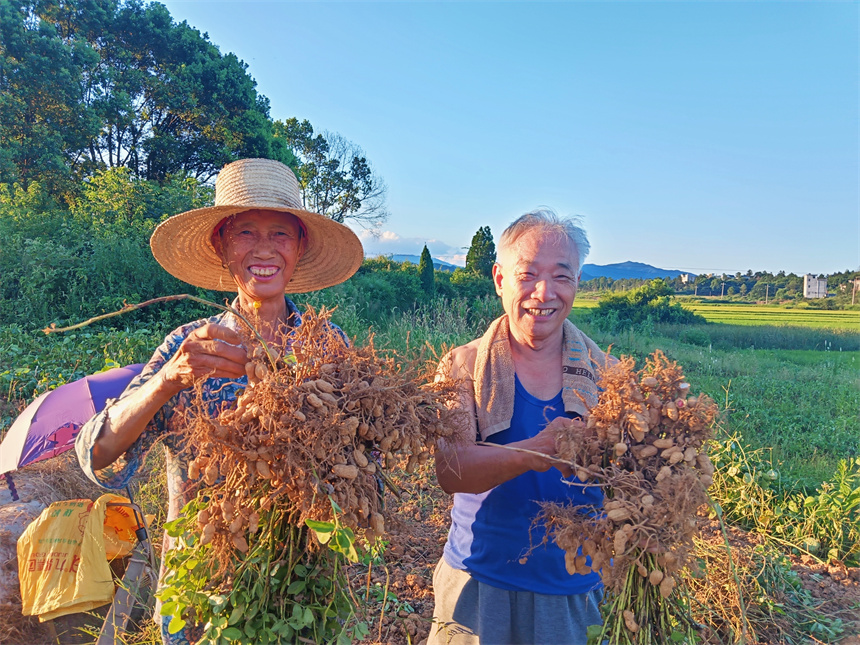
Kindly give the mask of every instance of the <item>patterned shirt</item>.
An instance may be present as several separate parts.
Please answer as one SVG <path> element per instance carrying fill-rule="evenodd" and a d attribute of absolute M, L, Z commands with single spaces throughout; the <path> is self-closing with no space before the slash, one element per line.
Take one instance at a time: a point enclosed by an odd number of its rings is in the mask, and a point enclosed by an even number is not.
<path fill-rule="evenodd" d="M 208 323 L 219 324 L 239 332 L 244 325 L 237 317 L 228 312 L 182 325 L 168 335 L 138 376 L 134 378 L 118 399 L 108 401 L 105 409 L 88 421 L 81 429 L 76 440 L 76 450 L 81 467 L 88 477 L 102 487 L 114 490 L 124 489 L 139 470 L 149 450 L 159 441 L 164 445 L 166 457 L 166 472 L 169 502 L 167 521 L 173 520 L 179 516 L 183 508 L 195 495 L 201 483 L 188 481 L 188 459 L 183 455 L 184 437 L 180 431 L 183 414 L 194 406 L 194 392 L 192 388 L 185 389 L 173 397 L 157 412 L 141 434 L 125 453 L 109 466 L 94 471 L 91 460 L 93 447 L 103 428 L 112 405 L 130 395 L 146 383 L 175 355 L 182 343 L 192 331 Z M 236 379 L 210 378 L 202 382 L 202 398 L 208 414 L 214 418 L 225 407 L 232 403 L 247 386 L 247 376 Z M 166 627 L 170 617 L 165 615 L 162 633 L 164 643 L 179 644 L 194 642 L 198 629 L 189 626 L 176 634 L 168 634 Z M 294 303 L 285 297 L 288 317 L 295 329 L 302 325 L 302 316 Z M 173 540 L 165 534 L 163 552 L 171 548 Z M 347 343 L 347 336 L 336 325 L 328 323 Z M 238 303 L 237 298 L 233 303 L 234 309 Z M 287 351 L 290 344 L 287 338 Z"/>
<path fill-rule="evenodd" d="M 104 426 L 112 404 L 131 395 L 150 379 L 172 358 L 188 335 L 197 328 L 209 323 L 220 324 L 238 332 L 244 324 L 230 312 L 191 322 L 178 328 L 168 335 L 138 376 L 134 378 L 118 399 L 108 401 L 106 407 L 83 426 L 76 440 L 76 449 L 82 469 L 91 480 L 105 488 L 116 490 L 125 488 L 140 468 L 149 450 L 160 440 L 164 445 L 167 459 L 167 481 L 169 497 L 168 520 L 175 519 L 184 505 L 193 497 L 187 474 L 188 460 L 182 455 L 184 440 L 179 423 L 185 412 L 193 407 L 194 392 L 192 388 L 185 389 L 173 397 L 157 412 L 141 434 L 125 453 L 112 464 L 100 470 L 94 470 L 91 461 L 93 447 Z M 247 376 L 236 379 L 208 378 L 202 384 L 202 398 L 208 412 L 213 418 L 226 406 L 233 402 L 247 386 Z M 302 324 L 301 314 L 293 302 L 286 298 L 287 314 L 296 329 Z M 329 324 L 346 341 L 346 336 L 335 324 Z"/>

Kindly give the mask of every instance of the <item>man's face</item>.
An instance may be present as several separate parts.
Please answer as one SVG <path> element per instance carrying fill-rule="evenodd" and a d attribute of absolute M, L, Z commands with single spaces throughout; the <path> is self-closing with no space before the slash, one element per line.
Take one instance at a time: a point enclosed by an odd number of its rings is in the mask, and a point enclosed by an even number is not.
<path fill-rule="evenodd" d="M 533 230 L 524 234 L 509 248 L 505 250 L 493 268 L 493 278 L 497 293 L 501 296 L 504 309 L 509 318 L 511 332 L 516 339 L 527 344 L 547 339 L 559 330 L 570 312 L 576 295 L 579 279 L 577 254 L 569 240 L 563 235 Z"/>

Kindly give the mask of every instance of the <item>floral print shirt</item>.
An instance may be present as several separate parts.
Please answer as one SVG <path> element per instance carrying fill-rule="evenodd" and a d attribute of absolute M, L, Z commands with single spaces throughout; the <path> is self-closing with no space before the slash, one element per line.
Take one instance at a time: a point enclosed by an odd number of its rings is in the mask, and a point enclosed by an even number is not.
<path fill-rule="evenodd" d="M 188 335 L 194 330 L 208 323 L 220 324 L 239 332 L 243 323 L 231 313 L 227 312 L 206 319 L 202 319 L 183 325 L 168 335 L 138 376 L 134 378 L 118 399 L 108 401 L 106 407 L 83 426 L 76 440 L 76 450 L 82 469 L 91 480 L 105 488 L 116 490 L 125 488 L 140 468 L 149 450 L 159 441 L 163 443 L 166 452 L 169 501 L 168 520 L 178 517 L 180 509 L 194 496 L 189 489 L 187 473 L 188 462 L 182 455 L 184 438 L 179 431 L 178 422 L 193 403 L 193 391 L 190 387 L 176 395 L 158 411 L 126 453 L 109 466 L 100 470 L 94 470 L 91 463 L 92 449 L 103 428 L 111 407 L 116 402 L 129 396 L 149 380 L 172 358 Z M 210 378 L 202 383 L 203 400 L 211 417 L 217 416 L 222 408 L 233 402 L 247 385 L 247 376 L 238 379 Z M 286 299 L 287 316 L 291 316 L 294 329 L 302 324 L 301 314 L 292 300 Z M 347 341 L 345 334 L 335 325 L 330 325 Z"/>
<path fill-rule="evenodd" d="M 103 429 L 112 405 L 135 392 L 151 378 L 172 358 L 188 335 L 194 330 L 208 323 L 216 323 L 238 331 L 244 324 L 230 312 L 221 314 L 189 323 L 178 328 L 168 335 L 138 376 L 133 379 L 118 399 L 108 400 L 106 407 L 82 427 L 76 439 L 76 452 L 82 469 L 89 478 L 104 488 L 119 490 L 127 487 L 139 470 L 148 452 L 158 441 L 164 445 L 166 457 L 166 470 L 169 504 L 167 521 L 177 518 L 185 504 L 194 497 L 201 483 L 188 481 L 188 460 L 183 454 L 184 438 L 180 431 L 183 414 L 192 407 L 194 399 L 193 389 L 189 388 L 177 394 L 157 412 L 141 434 L 128 450 L 112 464 L 100 470 L 93 469 L 91 461 L 93 447 Z M 237 379 L 211 378 L 202 382 L 202 396 L 208 412 L 213 417 L 218 415 L 223 407 L 230 405 L 247 386 L 247 376 Z M 171 636 L 163 625 L 162 634 L 165 643 L 183 643 L 194 642 L 194 628 L 182 630 Z M 302 324 L 301 314 L 293 302 L 286 298 L 287 313 L 295 329 Z M 330 323 L 331 327 L 347 342 L 347 338 L 340 328 Z M 172 541 L 165 533 L 164 551 L 170 548 Z M 232 303 L 235 308 L 238 299 Z"/>

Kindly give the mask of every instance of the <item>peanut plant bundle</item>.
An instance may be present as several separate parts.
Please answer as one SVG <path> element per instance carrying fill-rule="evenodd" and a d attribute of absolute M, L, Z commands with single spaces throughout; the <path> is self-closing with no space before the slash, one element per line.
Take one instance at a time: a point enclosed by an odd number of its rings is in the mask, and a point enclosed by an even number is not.
<path fill-rule="evenodd" d="M 558 439 L 558 457 L 575 465 L 575 474 L 582 484 L 600 485 L 606 497 L 602 514 L 586 507 L 545 503 L 538 519 L 546 524 L 551 537 L 564 551 L 568 573 L 599 572 L 607 590 L 603 608 L 604 625 L 590 630 L 590 642 L 637 643 L 695 642 L 694 625 L 688 620 L 678 588 L 683 586 L 681 574 L 692 553 L 698 526 L 697 511 L 708 502 L 707 489 L 713 482 L 713 467 L 705 450 L 719 408 L 707 395 L 692 396 L 679 366 L 657 351 L 649 357 L 643 369 L 636 371 L 634 358 L 626 357 L 602 370 L 598 384 L 601 390 L 598 403 L 590 409 L 585 426 L 571 423 L 561 429 Z"/>
<path fill-rule="evenodd" d="M 399 365 L 392 356 L 382 355 L 371 345 L 349 348 L 328 323 L 328 313 L 308 311 L 291 338 L 293 353 L 285 359 L 275 356 L 269 348 L 249 343 L 248 386 L 232 407 L 213 419 L 198 409 L 187 415 L 189 477 L 200 482 L 200 491 L 179 520 L 167 527 L 177 542 L 166 558 L 170 568 L 161 597 L 177 620 L 176 631 L 189 621 L 205 627 L 204 641 L 279 642 L 307 639 L 311 642 L 350 642 L 361 637 L 366 626 L 351 620 L 358 604 L 342 573 L 343 557 L 356 562 L 358 540 L 369 546 L 386 533 L 386 521 L 397 509 L 382 508 L 382 484 L 388 481 L 385 471 L 399 464 L 410 470 L 429 459 L 437 437 L 450 437 L 461 416 L 448 407 L 457 394 L 454 383 L 436 383 L 416 364 Z"/>

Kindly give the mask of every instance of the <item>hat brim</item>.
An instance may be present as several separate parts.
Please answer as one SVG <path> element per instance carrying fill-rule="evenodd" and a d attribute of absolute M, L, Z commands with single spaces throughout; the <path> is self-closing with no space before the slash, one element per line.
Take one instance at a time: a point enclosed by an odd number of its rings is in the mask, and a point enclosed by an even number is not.
<path fill-rule="evenodd" d="M 255 209 L 251 206 L 222 205 L 191 210 L 176 215 L 162 222 L 151 235 L 150 246 L 154 257 L 168 273 L 185 282 L 209 290 L 236 292 L 239 287 L 228 270 L 224 267 L 211 242 L 211 235 L 216 225 L 225 217 Z M 358 270 L 364 258 L 363 248 L 356 234 L 346 226 L 319 214 L 295 208 L 264 206 L 259 209 L 293 214 L 301 220 L 307 231 L 307 242 L 303 253 L 286 288 L 284 293 L 300 293 L 318 290 L 344 282 Z"/>

